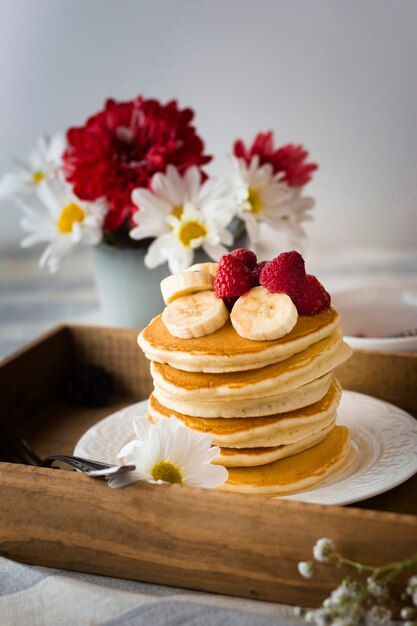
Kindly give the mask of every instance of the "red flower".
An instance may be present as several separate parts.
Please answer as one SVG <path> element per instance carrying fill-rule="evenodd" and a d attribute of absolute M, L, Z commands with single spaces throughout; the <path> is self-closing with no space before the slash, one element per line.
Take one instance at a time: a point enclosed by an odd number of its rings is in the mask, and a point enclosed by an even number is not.
<path fill-rule="evenodd" d="M 108 99 L 103 110 L 89 118 L 84 126 L 69 129 L 67 133 L 68 146 L 63 156 L 66 179 L 73 184 L 74 193 L 82 200 L 95 200 L 104 196 L 108 201 L 110 209 L 105 220 L 104 229 L 112 233 L 123 224 L 137 208 L 131 203 L 131 193 L 134 188 L 148 186 L 154 173 L 164 171 L 169 163 L 175 165 L 181 173 L 193 165 L 201 166 L 211 160 L 210 156 L 203 154 L 204 144 L 191 124 L 194 114 L 190 108 L 179 110 L 175 100 L 163 105 L 152 99 L 146 100 L 140 96 L 134 100 L 120 103 Z"/>
<path fill-rule="evenodd" d="M 241 139 L 234 143 L 234 155 L 238 158 L 242 158 L 248 165 L 256 154 L 259 158 L 260 164 L 270 163 L 275 173 L 284 172 L 283 180 L 291 187 L 298 187 L 303 185 L 310 181 L 312 177 L 312 173 L 319 167 L 316 163 L 305 163 L 308 153 L 301 145 L 297 146 L 290 144 L 284 146 L 278 149 L 274 149 L 274 144 L 273 131 L 263 133 L 259 133 L 256 137 L 251 147 L 247 149 Z"/>

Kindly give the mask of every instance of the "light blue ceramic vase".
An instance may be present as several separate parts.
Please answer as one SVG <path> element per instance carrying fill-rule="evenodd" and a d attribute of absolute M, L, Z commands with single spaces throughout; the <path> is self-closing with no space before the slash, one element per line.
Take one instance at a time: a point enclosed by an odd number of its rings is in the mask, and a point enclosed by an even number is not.
<path fill-rule="evenodd" d="M 167 263 L 150 271 L 144 264 L 145 248 L 124 248 L 107 245 L 100 245 L 92 248 L 94 261 L 96 282 L 102 313 L 103 323 L 110 326 L 133 328 L 144 328 L 152 318 L 162 312 L 164 305 L 160 290 L 160 281 L 170 274 Z M 210 260 L 202 250 L 197 250 L 194 259 L 194 263 L 205 262 Z"/>

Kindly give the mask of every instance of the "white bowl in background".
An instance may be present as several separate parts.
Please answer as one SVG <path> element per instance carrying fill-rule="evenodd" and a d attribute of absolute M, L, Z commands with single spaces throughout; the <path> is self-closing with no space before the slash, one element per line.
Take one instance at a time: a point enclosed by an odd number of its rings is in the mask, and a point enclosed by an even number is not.
<path fill-rule="evenodd" d="M 352 348 L 366 350 L 381 350 L 389 352 L 417 352 L 417 336 L 399 337 L 388 337 L 396 334 L 417 328 L 417 287 L 374 287 L 370 286 L 350 289 L 332 293 L 332 303 L 340 313 L 345 340 Z"/>

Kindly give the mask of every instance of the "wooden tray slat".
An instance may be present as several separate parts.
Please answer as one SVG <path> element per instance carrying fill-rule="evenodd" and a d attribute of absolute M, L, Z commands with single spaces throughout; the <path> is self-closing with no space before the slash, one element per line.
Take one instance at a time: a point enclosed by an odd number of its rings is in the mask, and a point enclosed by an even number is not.
<path fill-rule="evenodd" d="M 335 576 L 342 579 L 344 571 L 324 568 L 315 581 L 305 581 L 297 574 L 297 562 L 310 558 L 312 546 L 320 536 L 332 537 L 340 550 L 356 558 L 378 564 L 408 557 L 417 542 L 417 518 L 413 516 L 320 506 L 173 486 L 155 486 L 137 483 L 127 489 L 112 490 L 102 483 L 74 473 L 0 464 L 0 478 L 3 496 L 0 500 L 0 543 L 3 554 L 25 562 L 77 570 L 266 600 L 315 605 L 336 585 Z"/>
<path fill-rule="evenodd" d="M 313 581 L 305 581 L 297 574 L 297 562 L 310 558 L 312 545 L 321 536 L 333 537 L 341 551 L 355 558 L 377 564 L 404 558 L 417 550 L 417 477 L 387 493 L 350 507 L 328 507 L 180 487 L 137 484 L 123 490 L 112 490 L 102 481 L 94 481 L 74 472 L 44 469 L 0 463 L 0 553 L 25 562 L 255 598 L 316 606 L 335 584 L 333 569 Z M 4 409 L 0 424 L 1 428 L 24 434 L 41 455 L 60 452 L 71 452 L 80 435 L 95 422 L 118 409 L 148 396 L 152 386 L 148 363 L 136 344 L 136 331 L 77 326 L 57 328 L 6 361 L 0 368 L 0 400 Z M 336 372 L 345 387 L 380 397 L 417 415 L 417 356 L 358 352 Z M 71 406 L 64 399 L 65 378 L 73 367 L 82 363 L 93 363 L 104 366 L 114 377 L 116 394 L 110 406 L 97 409 L 87 409 Z"/>

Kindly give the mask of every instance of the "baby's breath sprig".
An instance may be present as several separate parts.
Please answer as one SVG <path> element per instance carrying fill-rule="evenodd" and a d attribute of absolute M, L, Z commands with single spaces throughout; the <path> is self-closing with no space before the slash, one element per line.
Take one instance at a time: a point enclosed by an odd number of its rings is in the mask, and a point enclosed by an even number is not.
<path fill-rule="evenodd" d="M 318 563 L 331 564 L 351 567 L 359 578 L 354 580 L 348 577 L 325 599 L 321 607 L 315 610 L 303 611 L 299 606 L 295 608 L 295 615 L 303 614 L 306 622 L 314 623 L 318 626 L 356 626 L 360 624 L 377 624 L 381 625 L 391 623 L 393 602 L 390 586 L 399 575 L 406 570 L 417 566 L 417 553 L 407 559 L 379 566 L 368 565 L 347 558 L 336 552 L 333 541 L 328 538 L 320 538 L 313 547 L 313 555 L 314 561 L 306 561 L 298 563 L 298 572 L 305 578 L 312 579 L 315 573 Z M 408 581 L 406 589 L 400 598 L 409 606 L 404 606 L 401 610 L 402 626 L 417 626 L 417 575 L 413 575 Z"/>

